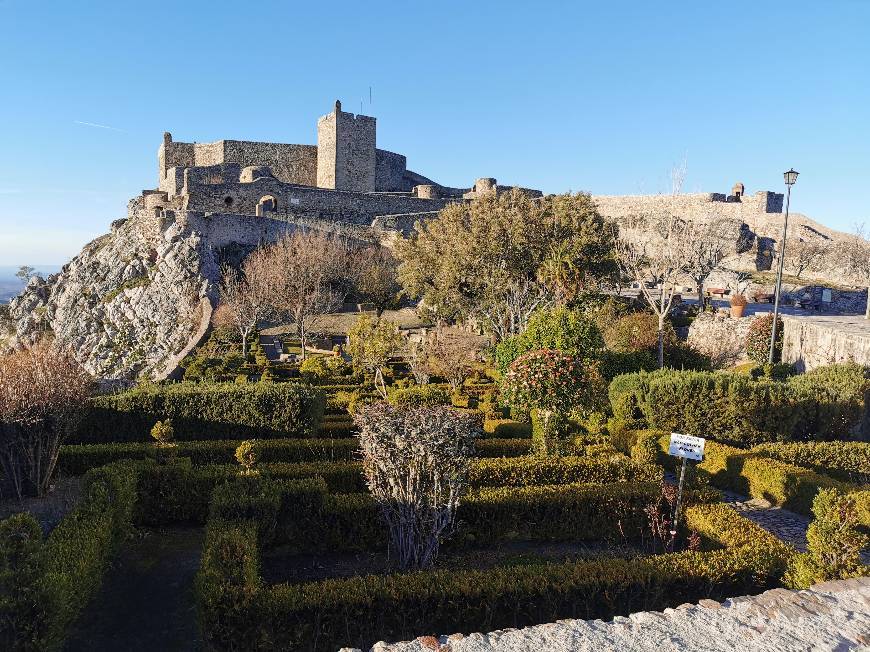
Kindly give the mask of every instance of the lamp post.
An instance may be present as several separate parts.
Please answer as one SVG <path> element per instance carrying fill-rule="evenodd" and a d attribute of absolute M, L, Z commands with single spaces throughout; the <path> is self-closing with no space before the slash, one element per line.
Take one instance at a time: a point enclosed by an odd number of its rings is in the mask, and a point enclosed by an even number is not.
<path fill-rule="evenodd" d="M 769 364 L 774 364 L 774 356 L 781 289 L 787 233 L 790 199 L 791 187 L 795 184 L 798 173 L 792 168 L 784 173 L 784 179 L 787 189 L 786 207 L 782 240 L 780 248 L 779 259 L 779 265 L 776 282 L 774 307 L 772 328 L 769 352 Z"/>

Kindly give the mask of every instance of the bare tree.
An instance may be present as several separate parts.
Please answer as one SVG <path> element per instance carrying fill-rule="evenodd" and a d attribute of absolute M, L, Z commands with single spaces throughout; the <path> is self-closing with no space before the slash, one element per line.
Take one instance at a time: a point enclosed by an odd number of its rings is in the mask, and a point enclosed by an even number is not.
<path fill-rule="evenodd" d="M 388 307 L 395 303 L 402 287 L 398 280 L 398 262 L 388 248 L 378 245 L 373 245 L 353 251 L 353 266 L 355 286 L 356 291 L 360 298 L 373 304 L 379 318 Z"/>
<path fill-rule="evenodd" d="M 802 240 L 802 239 L 788 245 L 785 252 L 784 266 L 789 272 L 793 273 L 796 278 L 800 278 L 801 274 L 806 270 L 817 267 L 820 262 L 825 258 L 829 250 L 828 242 L 815 239 L 811 240 Z"/>
<path fill-rule="evenodd" d="M 408 347 L 407 360 L 408 365 L 417 385 L 427 385 L 430 378 L 427 361 L 427 353 L 426 346 L 421 342 L 411 342 Z"/>
<path fill-rule="evenodd" d="M 686 222 L 669 213 L 649 213 L 644 215 L 632 215 L 622 220 L 616 240 L 616 251 L 622 272 L 639 284 L 643 296 L 658 318 L 658 360 L 660 368 L 664 366 L 664 326 L 673 306 L 674 297 L 677 292 L 677 281 L 683 272 L 686 260 L 686 235 L 688 227 Z"/>
<path fill-rule="evenodd" d="M 5 483 L 13 488 L 19 497 L 26 495 L 43 496 L 48 492 L 62 442 L 77 428 L 92 381 L 70 354 L 43 341 L 28 349 L 23 349 L 0 357 L 0 455 Z"/>
<path fill-rule="evenodd" d="M 843 256 L 847 271 L 868 288 L 867 305 L 865 311 L 865 319 L 870 319 L 870 241 L 866 238 L 864 225 L 857 225 L 854 233 L 843 245 Z"/>
<path fill-rule="evenodd" d="M 247 356 L 247 341 L 250 334 L 256 327 L 259 322 L 268 318 L 272 311 L 270 303 L 269 262 L 264 249 L 255 250 L 246 260 L 241 273 L 228 265 L 221 266 L 220 302 L 213 319 L 215 325 L 232 327 L 241 335 L 243 357 Z"/>
<path fill-rule="evenodd" d="M 318 232 L 294 232 L 286 235 L 273 244 L 266 247 L 264 253 L 264 273 L 270 288 L 270 302 L 277 313 L 295 325 L 301 342 L 302 358 L 306 358 L 306 347 L 310 334 L 317 331 L 318 321 L 323 315 L 339 310 L 350 290 L 349 273 L 349 245 L 337 238 Z"/>
<path fill-rule="evenodd" d="M 537 309 L 547 307 L 552 304 L 550 293 L 544 285 L 529 279 L 505 279 L 502 285 L 494 282 L 489 285 L 488 298 L 479 308 L 482 319 L 496 336 L 499 341 L 524 331 L 530 317 Z"/>
<path fill-rule="evenodd" d="M 704 307 L 703 285 L 714 270 L 718 268 L 727 251 L 727 246 L 724 232 L 727 226 L 723 220 L 714 217 L 707 221 L 702 221 L 688 223 L 685 232 L 685 262 L 683 269 L 696 285 L 698 296 L 698 303 L 700 308 Z"/>
<path fill-rule="evenodd" d="M 450 385 L 452 391 L 457 391 L 470 375 L 487 339 L 459 328 L 452 328 L 442 327 L 435 332 L 427 346 L 427 354 L 428 365 L 431 372 L 446 379 Z"/>

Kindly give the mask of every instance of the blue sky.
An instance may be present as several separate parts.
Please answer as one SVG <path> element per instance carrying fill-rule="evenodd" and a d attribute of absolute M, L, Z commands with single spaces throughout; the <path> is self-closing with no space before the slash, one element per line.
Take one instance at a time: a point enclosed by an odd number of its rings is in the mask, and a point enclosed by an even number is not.
<path fill-rule="evenodd" d="M 550 2 L 400 3 L 358 2 L 137 2 L 0 0 L 0 265 L 62 263 L 126 212 L 127 199 L 156 184 L 156 150 L 166 129 L 178 140 L 201 142 L 227 138 L 315 144 L 315 120 L 339 97 L 346 109 L 378 117 L 378 146 L 408 155 L 409 167 L 446 185 L 467 186 L 480 175 L 553 192 L 582 189 L 597 195 L 664 192 L 670 168 L 686 157 L 688 170 L 684 191 L 726 191 L 739 179 L 749 191 L 782 188 L 782 171 L 792 166 L 801 172 L 792 207 L 830 226 L 848 230 L 857 222 L 870 221 L 867 194 L 870 171 L 870 1 L 697 3 Z"/>

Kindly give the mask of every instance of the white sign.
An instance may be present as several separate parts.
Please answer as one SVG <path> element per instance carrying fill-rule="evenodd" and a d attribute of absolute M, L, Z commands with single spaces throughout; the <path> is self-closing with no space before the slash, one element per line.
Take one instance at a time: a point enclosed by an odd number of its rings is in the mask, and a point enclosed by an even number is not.
<path fill-rule="evenodd" d="M 701 461 L 703 458 L 705 439 L 703 438 L 671 432 L 669 450 L 669 455 L 679 457 Z"/>

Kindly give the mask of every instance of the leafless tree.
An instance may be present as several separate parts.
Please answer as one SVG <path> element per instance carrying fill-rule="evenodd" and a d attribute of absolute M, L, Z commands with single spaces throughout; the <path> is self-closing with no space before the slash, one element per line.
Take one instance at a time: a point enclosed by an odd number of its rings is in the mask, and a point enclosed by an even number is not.
<path fill-rule="evenodd" d="M 684 236 L 685 240 L 684 244 L 686 257 L 683 269 L 696 285 L 697 289 L 699 307 L 703 308 L 704 304 L 703 286 L 707 279 L 714 270 L 718 268 L 727 251 L 727 241 L 725 237 L 725 232 L 727 225 L 725 221 L 714 217 L 706 221 L 694 221 L 687 224 Z"/>
<path fill-rule="evenodd" d="M 231 327 L 241 335 L 243 357 L 247 355 L 247 341 L 250 334 L 256 327 L 258 323 L 268 318 L 272 311 L 270 301 L 269 262 L 264 249 L 255 250 L 246 260 L 240 273 L 229 265 L 221 266 L 220 302 L 213 318 L 214 325 Z"/>
<path fill-rule="evenodd" d="M 0 455 L 5 483 L 20 496 L 27 495 L 43 496 L 48 492 L 62 442 L 77 428 L 92 381 L 70 354 L 43 340 L 29 349 L 23 349 L 0 357 Z"/>
<path fill-rule="evenodd" d="M 865 311 L 865 319 L 870 319 L 870 241 L 867 240 L 864 224 L 856 226 L 855 231 L 843 245 L 843 256 L 846 268 L 850 274 L 857 278 L 864 285 L 868 288 L 867 305 Z"/>
<path fill-rule="evenodd" d="M 412 342 L 408 348 L 407 362 L 417 385 L 428 385 L 430 377 L 427 361 L 427 353 L 426 346 L 421 342 Z"/>
<path fill-rule="evenodd" d="M 486 342 L 486 338 L 458 328 L 441 327 L 433 335 L 427 345 L 427 355 L 428 365 L 431 372 L 446 379 L 451 387 L 452 391 L 457 391 L 473 371 L 476 362 Z"/>
<path fill-rule="evenodd" d="M 350 290 L 349 269 L 350 246 L 338 238 L 318 232 L 306 232 L 296 231 L 284 236 L 264 249 L 264 274 L 270 289 L 270 302 L 277 313 L 295 325 L 301 341 L 302 357 L 306 358 L 306 345 L 311 334 L 317 330 L 319 318 L 340 308 Z"/>
<path fill-rule="evenodd" d="M 669 213 L 649 213 L 642 215 L 631 215 L 621 221 L 616 242 L 616 252 L 623 273 L 639 284 L 642 294 L 658 318 L 658 360 L 660 368 L 664 366 L 664 326 L 673 306 L 674 297 L 677 292 L 677 282 L 683 271 L 687 257 L 686 242 L 688 223 Z"/>
<path fill-rule="evenodd" d="M 530 317 L 535 310 L 552 305 L 551 293 L 541 284 L 531 279 L 505 279 L 502 284 L 496 283 L 489 284 L 491 298 L 478 308 L 482 317 L 499 341 L 524 331 Z"/>
<path fill-rule="evenodd" d="M 384 310 L 394 304 L 402 288 L 398 280 L 398 262 L 389 249 L 376 244 L 355 250 L 352 255 L 353 259 L 352 267 L 356 291 L 360 298 L 373 304 L 378 317 L 382 316 Z"/>
<path fill-rule="evenodd" d="M 753 278 L 752 274 L 748 272 L 730 269 L 724 269 L 723 271 L 724 275 L 727 280 L 727 287 L 733 291 L 731 294 L 744 295 L 752 282 Z"/>
<path fill-rule="evenodd" d="M 786 248 L 784 264 L 785 268 L 798 279 L 804 271 L 817 267 L 820 262 L 825 258 L 829 250 L 828 242 L 815 239 L 811 240 L 801 240 L 794 242 L 790 242 Z"/>

